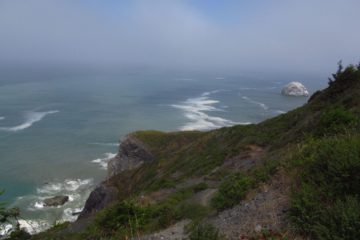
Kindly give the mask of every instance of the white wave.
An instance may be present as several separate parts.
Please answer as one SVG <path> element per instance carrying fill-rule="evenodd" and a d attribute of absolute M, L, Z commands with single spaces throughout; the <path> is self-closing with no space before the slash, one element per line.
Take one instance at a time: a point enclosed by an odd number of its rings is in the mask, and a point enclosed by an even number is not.
<path fill-rule="evenodd" d="M 107 168 L 108 162 L 118 154 L 115 153 L 105 153 L 103 158 L 98 158 L 91 161 L 94 163 L 95 163 L 99 164 L 101 168 L 106 170 Z"/>
<path fill-rule="evenodd" d="M 29 206 L 22 209 L 22 213 L 23 219 L 19 220 L 20 226 L 31 234 L 37 233 L 45 230 L 51 227 L 54 222 L 75 221 L 77 218 L 77 213 L 81 211 L 88 196 L 89 195 L 93 185 L 93 179 L 67 179 L 62 182 L 54 182 L 48 183 L 43 186 L 38 188 L 35 195 L 28 195 L 17 198 L 17 202 L 14 203 L 15 206 Z M 46 207 L 43 200 L 59 195 L 64 195 L 69 197 L 69 201 L 65 205 L 54 207 Z M 28 214 L 30 210 L 30 215 L 26 216 L 26 212 Z M 38 217 L 33 219 L 34 214 Z"/>
<path fill-rule="evenodd" d="M 31 220 L 19 219 L 20 229 L 24 229 L 25 230 L 29 233 L 31 234 L 35 234 L 50 228 L 50 224 L 47 221 L 43 220 Z"/>
<path fill-rule="evenodd" d="M 61 222 L 62 220 L 62 222 L 69 221 L 71 222 L 76 220 L 77 218 L 77 214 L 75 213 L 78 213 L 82 211 L 82 208 L 73 208 L 75 209 L 70 208 L 66 208 L 65 210 L 64 208 L 63 214 Z"/>
<path fill-rule="evenodd" d="M 217 108 L 213 105 L 220 103 L 218 102 L 220 101 L 209 98 L 210 93 L 206 92 L 199 97 L 195 98 L 190 98 L 180 104 L 170 105 L 173 107 L 181 110 L 184 112 L 184 116 L 190 121 L 179 129 L 183 131 L 200 130 L 206 130 L 235 125 L 236 124 L 250 124 L 248 123 L 240 123 L 219 117 L 213 116 L 205 113 L 208 112 L 213 112 L 217 111 L 220 112 L 225 110 Z"/>
<path fill-rule="evenodd" d="M 244 96 L 241 98 L 251 103 L 259 106 L 263 109 L 267 111 L 268 109 L 269 111 L 269 107 L 265 104 L 261 102 L 259 102 L 249 98 L 249 97 Z"/>
<path fill-rule="evenodd" d="M 205 92 L 200 96 L 204 96 L 202 97 L 206 96 L 210 96 L 209 95 L 217 93 L 227 91 L 223 89 L 219 89 L 217 90 L 216 90 Z"/>
<path fill-rule="evenodd" d="M 286 111 L 280 110 L 274 110 L 274 112 L 278 114 L 282 114 L 286 113 Z"/>
<path fill-rule="evenodd" d="M 0 223 L 0 237 L 5 236 L 6 236 L 10 233 L 13 228 L 14 227 L 10 224 L 6 224 L 2 225 Z"/>
<path fill-rule="evenodd" d="M 264 110 L 269 112 L 269 111 L 276 114 L 281 114 L 286 113 L 286 112 L 282 110 L 278 110 L 270 109 L 270 107 L 269 107 L 265 104 L 261 102 L 256 101 L 246 96 L 242 96 L 242 100 L 243 99 L 253 104 L 257 105 L 263 109 Z M 242 95 L 240 94 L 239 94 L 240 96 Z"/>
<path fill-rule="evenodd" d="M 66 179 L 64 182 L 50 183 L 45 184 L 43 187 L 37 189 L 37 193 L 42 194 L 54 195 L 59 194 L 63 192 L 69 192 L 76 191 L 79 189 L 85 187 L 83 186 L 88 186 L 92 183 L 93 179 L 83 179 L 85 180 L 79 179 L 74 180 L 70 179 Z"/>
<path fill-rule="evenodd" d="M 224 80 L 226 78 L 224 77 L 216 77 L 216 80 Z"/>
<path fill-rule="evenodd" d="M 91 145 L 107 146 L 110 146 L 108 147 L 113 146 L 119 146 L 119 143 L 107 143 L 96 142 L 92 143 L 88 143 Z"/>
<path fill-rule="evenodd" d="M 43 209 L 45 205 L 44 203 L 40 201 L 41 202 L 36 201 L 34 205 L 34 208 L 37 209 Z"/>
<path fill-rule="evenodd" d="M 0 116 L 0 121 L 5 119 L 5 117 Z"/>
<path fill-rule="evenodd" d="M 42 120 L 45 116 L 52 114 L 58 113 L 60 111 L 54 110 L 50 111 L 42 112 L 29 112 L 25 113 L 25 122 L 19 125 L 12 127 L 1 127 L 0 130 L 7 131 L 16 132 L 30 127 L 35 123 Z"/>

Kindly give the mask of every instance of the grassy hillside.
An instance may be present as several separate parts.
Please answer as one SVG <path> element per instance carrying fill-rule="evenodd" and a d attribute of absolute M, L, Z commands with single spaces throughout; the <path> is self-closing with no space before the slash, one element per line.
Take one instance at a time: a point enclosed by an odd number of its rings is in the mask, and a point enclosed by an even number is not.
<path fill-rule="evenodd" d="M 88 227 L 77 233 L 67 231 L 67 223 L 59 225 L 48 231 L 37 235 L 32 239 L 140 239 L 140 236 L 164 229 L 184 219 L 190 221 L 185 228 L 189 239 L 223 239 L 232 238 L 230 233 L 211 225 L 211 221 L 224 211 L 251 201 L 252 194 L 277 178 L 288 179 L 278 186 L 291 189 L 286 197 L 290 204 L 285 213 L 283 223 L 270 223 L 259 231 L 248 229 L 244 232 L 245 239 L 289 239 L 297 237 L 317 239 L 356 239 L 360 234 L 360 149 L 359 119 L 360 115 L 360 66 L 350 66 L 344 69 L 340 67 L 330 80 L 328 88 L 314 94 L 306 105 L 287 113 L 255 125 L 237 126 L 223 128 L 207 132 L 182 132 L 166 133 L 155 131 L 143 131 L 130 134 L 145 144 L 154 156 L 155 160 L 132 170 L 126 171 L 107 180 L 106 184 L 116 187 L 119 191 L 118 199 L 116 203 L 97 213 Z"/>

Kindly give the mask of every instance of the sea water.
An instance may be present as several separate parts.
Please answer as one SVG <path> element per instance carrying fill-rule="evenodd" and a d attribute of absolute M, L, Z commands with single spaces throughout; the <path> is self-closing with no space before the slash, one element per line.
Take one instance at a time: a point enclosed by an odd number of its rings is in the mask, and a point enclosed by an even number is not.
<path fill-rule="evenodd" d="M 208 130 L 236 124 L 256 123 L 268 118 L 281 114 L 302 105 L 307 101 L 307 97 L 285 97 L 280 94 L 282 87 L 287 83 L 294 80 L 302 81 L 311 93 L 325 85 L 326 81 L 316 76 L 283 76 L 269 75 L 259 76 L 247 75 L 183 74 L 139 74 L 79 75 L 60 77 L 30 77 L 25 81 L 10 82 L 0 78 L 0 189 L 7 190 L 0 200 L 6 200 L 9 207 L 18 206 L 21 211 L 21 225 L 33 233 L 47 228 L 58 221 L 72 221 L 76 219 L 76 215 L 82 208 L 90 190 L 106 176 L 107 162 L 117 154 L 119 141 L 130 132 L 137 130 L 152 129 L 165 131 L 188 130 Z M 57 195 L 69 195 L 69 202 L 60 207 L 45 207 L 43 200 Z"/>

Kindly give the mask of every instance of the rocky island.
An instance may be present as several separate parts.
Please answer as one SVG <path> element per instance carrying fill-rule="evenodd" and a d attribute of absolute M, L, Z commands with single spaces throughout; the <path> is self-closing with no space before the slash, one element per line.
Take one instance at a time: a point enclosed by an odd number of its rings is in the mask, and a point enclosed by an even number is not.
<path fill-rule="evenodd" d="M 283 95 L 288 96 L 308 96 L 309 94 L 308 90 L 305 87 L 302 83 L 298 82 L 291 82 L 285 86 L 284 87 L 281 92 Z"/>

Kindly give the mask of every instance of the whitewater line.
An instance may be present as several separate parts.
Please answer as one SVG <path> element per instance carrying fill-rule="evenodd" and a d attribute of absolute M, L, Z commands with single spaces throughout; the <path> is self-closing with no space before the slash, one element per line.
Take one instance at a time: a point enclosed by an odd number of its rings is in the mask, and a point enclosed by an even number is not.
<path fill-rule="evenodd" d="M 12 127 L 0 127 L 0 130 L 4 131 L 15 132 L 31 127 L 34 123 L 41 121 L 45 116 L 52 114 L 58 113 L 60 111 L 56 110 L 51 110 L 53 111 L 39 112 L 27 112 L 25 115 L 25 122 L 19 125 Z"/>

